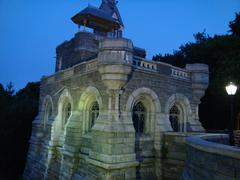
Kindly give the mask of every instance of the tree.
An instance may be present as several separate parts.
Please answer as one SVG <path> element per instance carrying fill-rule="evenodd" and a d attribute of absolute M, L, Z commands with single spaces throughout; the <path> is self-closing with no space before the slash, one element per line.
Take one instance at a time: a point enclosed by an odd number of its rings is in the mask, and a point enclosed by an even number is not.
<path fill-rule="evenodd" d="M 232 35 L 240 37 L 240 12 L 239 12 L 235 14 L 235 19 L 229 23 L 230 31 Z"/>
<path fill-rule="evenodd" d="M 6 91 L 9 96 L 12 96 L 14 92 L 14 86 L 12 82 L 9 82 L 6 87 Z"/>
<path fill-rule="evenodd" d="M 38 82 L 36 83 L 28 83 L 26 87 L 20 90 L 14 95 L 13 84 L 9 83 L 5 90 L 0 83 L 0 121 L 0 160 L 0 179 L 18 179 L 21 175 L 24 168 L 25 160 L 27 155 L 28 143 L 31 134 L 31 130 L 32 122 L 38 111 L 39 84 Z"/>
<path fill-rule="evenodd" d="M 209 35 L 206 34 L 206 30 L 202 31 L 204 32 L 199 32 L 195 34 L 194 35 L 194 36 L 196 43 L 201 43 L 207 41 L 209 39 Z"/>

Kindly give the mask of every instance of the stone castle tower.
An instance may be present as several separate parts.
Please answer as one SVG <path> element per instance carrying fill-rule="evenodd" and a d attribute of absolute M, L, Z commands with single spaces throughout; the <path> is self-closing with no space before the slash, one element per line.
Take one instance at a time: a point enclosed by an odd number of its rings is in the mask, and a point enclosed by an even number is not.
<path fill-rule="evenodd" d="M 203 131 L 198 116 L 198 105 L 208 85 L 208 66 L 203 64 L 189 64 L 183 69 L 164 63 L 145 60 L 146 53 L 144 49 L 134 46 L 132 41 L 123 37 L 124 26 L 116 4 L 116 0 L 103 0 L 99 8 L 89 6 L 76 15 L 72 17 L 72 21 L 84 30 L 75 34 L 73 38 L 57 47 L 56 72 L 52 75 L 41 79 L 39 112 L 33 123 L 32 133 L 28 157 L 23 179 L 110 179 L 162 179 L 162 138 L 165 132 L 175 132 L 182 133 Z M 85 28 L 91 28 L 93 32 L 87 32 Z"/>

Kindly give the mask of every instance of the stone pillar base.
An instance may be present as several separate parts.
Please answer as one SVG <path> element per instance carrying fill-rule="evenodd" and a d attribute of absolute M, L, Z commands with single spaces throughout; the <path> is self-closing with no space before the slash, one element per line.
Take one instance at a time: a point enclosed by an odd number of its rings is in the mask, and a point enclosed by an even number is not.
<path fill-rule="evenodd" d="M 93 166 L 103 169 L 101 173 L 103 173 L 101 179 L 108 180 L 120 179 L 131 180 L 136 180 L 136 165 L 137 167 L 139 163 L 136 161 L 123 163 L 109 164 L 105 163 L 92 159 L 88 159 L 87 162 Z"/>

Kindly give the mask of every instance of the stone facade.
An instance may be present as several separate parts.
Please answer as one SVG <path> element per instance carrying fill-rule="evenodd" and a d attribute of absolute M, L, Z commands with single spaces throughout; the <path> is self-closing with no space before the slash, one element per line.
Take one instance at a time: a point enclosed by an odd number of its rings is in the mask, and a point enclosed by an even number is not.
<path fill-rule="evenodd" d="M 102 37 L 98 34 L 79 31 L 73 39 L 59 46 L 57 50 L 56 73 L 41 80 L 39 112 L 33 123 L 32 134 L 27 162 L 23 178 L 28 179 L 125 179 L 163 179 L 163 163 L 162 156 L 163 134 L 170 131 L 189 132 L 199 132 L 204 130 L 199 122 L 198 111 L 198 105 L 208 85 L 208 66 L 203 64 L 189 64 L 183 69 L 164 63 L 150 61 L 145 59 L 145 51 L 134 46 L 131 40 L 119 37 L 118 38 Z"/>

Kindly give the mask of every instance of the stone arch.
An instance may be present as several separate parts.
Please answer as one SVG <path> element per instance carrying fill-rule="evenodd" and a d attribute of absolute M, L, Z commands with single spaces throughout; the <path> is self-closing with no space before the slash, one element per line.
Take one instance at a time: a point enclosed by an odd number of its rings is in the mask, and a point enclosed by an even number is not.
<path fill-rule="evenodd" d="M 52 133 L 52 140 L 54 140 L 54 142 L 61 146 L 64 141 L 64 139 L 66 132 L 66 128 L 69 122 L 69 120 L 71 117 L 72 113 L 71 113 L 66 122 L 67 123 L 62 122 L 64 121 L 63 116 L 65 112 L 64 113 L 67 104 L 70 104 L 71 108 L 71 112 L 74 108 L 74 106 L 72 97 L 68 89 L 64 89 L 60 96 L 58 101 L 57 116 L 54 121 L 53 126 L 54 129 Z"/>
<path fill-rule="evenodd" d="M 144 107 L 146 107 L 146 111 L 147 115 L 146 114 L 145 132 L 153 135 L 154 131 L 154 128 L 156 121 L 157 116 L 156 115 L 161 112 L 161 107 L 159 99 L 156 93 L 152 90 L 148 88 L 144 87 L 140 88 L 139 88 L 132 93 L 129 97 L 127 101 L 126 108 L 126 112 L 130 114 L 132 113 L 134 105 L 138 103 L 139 102 L 143 103 Z"/>
<path fill-rule="evenodd" d="M 54 108 L 52 98 L 50 95 L 46 95 L 44 99 L 43 98 L 43 102 L 41 107 L 41 111 L 43 114 L 41 123 L 43 126 L 43 131 L 45 131 L 46 127 L 47 124 L 50 119 L 52 119 L 53 114 L 54 110 Z"/>
<path fill-rule="evenodd" d="M 50 95 L 46 95 L 43 100 L 41 108 L 42 113 L 45 109 L 46 102 L 47 104 L 48 102 L 51 103 L 51 104 L 53 108 L 53 101 L 51 96 Z"/>
<path fill-rule="evenodd" d="M 83 134 L 89 131 L 91 127 L 90 126 L 90 112 L 89 112 L 91 107 L 93 103 L 97 102 L 99 107 L 99 112 L 101 112 L 102 108 L 102 98 L 100 93 L 96 87 L 90 86 L 84 91 L 80 98 L 78 105 L 78 109 L 79 109 L 81 113 L 81 117 L 83 126 Z"/>
<path fill-rule="evenodd" d="M 183 132 L 186 132 L 187 128 L 187 124 L 189 121 L 190 117 L 192 113 L 191 106 L 189 101 L 187 97 L 182 94 L 177 93 L 172 95 L 171 95 L 166 103 L 165 108 L 165 112 L 167 115 L 168 120 L 169 118 L 169 113 L 171 108 L 175 105 L 177 105 L 176 106 L 182 114 L 181 117 L 183 118 L 180 120 L 182 124 L 183 122 Z"/>

